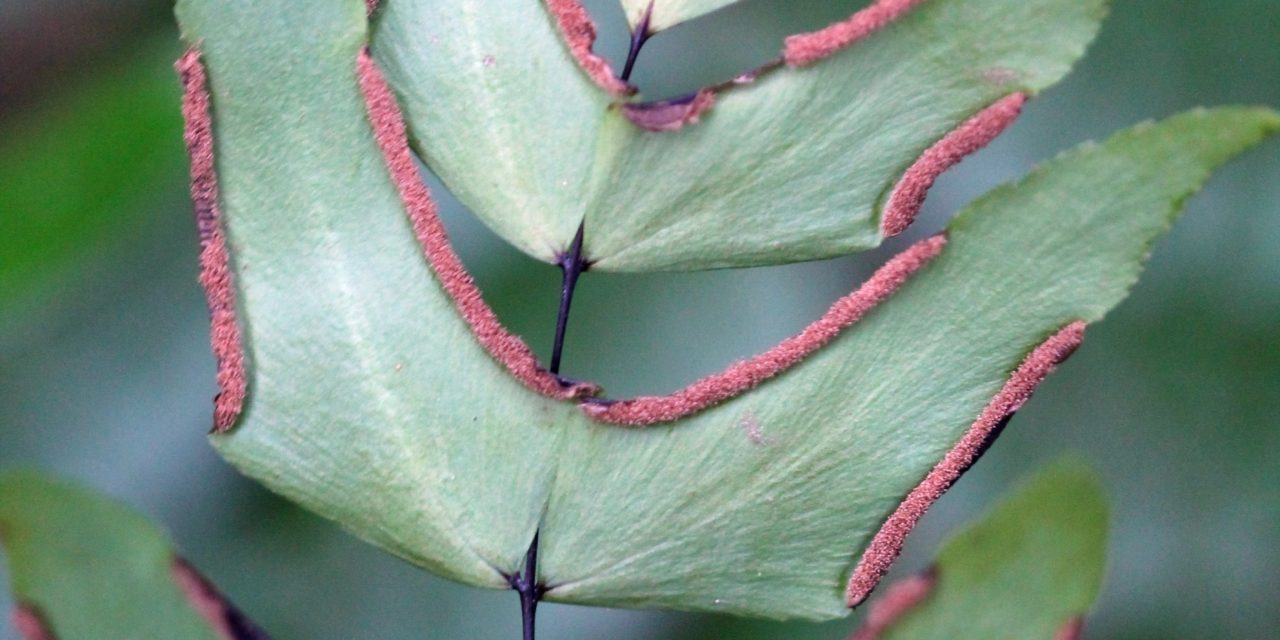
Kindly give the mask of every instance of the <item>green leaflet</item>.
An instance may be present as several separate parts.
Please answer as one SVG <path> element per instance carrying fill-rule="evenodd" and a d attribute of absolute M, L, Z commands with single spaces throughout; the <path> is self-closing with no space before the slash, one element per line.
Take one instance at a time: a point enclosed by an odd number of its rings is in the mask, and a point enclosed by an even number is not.
<path fill-rule="evenodd" d="M 157 212 L 144 206 L 158 185 L 170 184 L 181 175 L 183 163 L 179 116 L 173 110 L 177 94 L 168 60 L 172 52 L 168 47 L 152 49 L 122 70 L 75 85 L 54 100 L 0 130 L 0 240 L 0 336 L 11 332 L 59 289 L 85 276 L 86 262 L 132 237 Z"/>
<path fill-rule="evenodd" d="M 182 0 L 177 10 L 186 41 L 199 44 L 209 75 L 222 206 L 239 287 L 238 307 L 251 363 L 250 395 L 241 426 L 231 438 L 214 438 L 220 451 L 248 474 L 402 557 L 458 580 L 495 587 L 507 584 L 499 572 L 519 564 L 533 535 L 553 476 L 558 428 L 577 409 L 529 394 L 483 352 L 429 271 L 371 133 L 356 77 L 356 58 L 366 39 L 364 2 L 240 3 Z"/>
<path fill-rule="evenodd" d="M 979 200 L 955 220 L 944 252 L 880 307 L 815 356 L 750 393 L 670 426 L 628 429 L 591 423 L 573 404 L 545 399 L 523 388 L 481 349 L 428 268 L 372 137 L 356 78 L 356 58 L 366 38 L 363 3 L 238 4 L 185 0 L 178 5 L 186 39 L 202 49 L 211 84 L 223 210 L 238 282 L 239 306 L 250 366 L 250 396 L 237 429 L 212 441 L 227 459 L 254 478 L 411 562 L 470 584 L 504 588 L 539 525 L 542 531 L 540 575 L 552 600 L 599 605 L 689 609 L 774 617 L 832 618 L 846 613 L 842 592 L 856 561 L 887 516 L 966 430 L 1024 357 L 1047 337 L 1074 320 L 1096 321 L 1128 293 L 1154 240 L 1167 229 L 1180 204 L 1217 166 L 1280 127 L 1280 118 L 1270 111 L 1242 109 L 1199 111 L 1124 132 L 1102 145 L 1088 145 Z M 441 98 L 438 109 L 460 108 Z"/>
<path fill-rule="evenodd" d="M 732 4 L 738 0 L 621 0 L 629 24 L 633 29 L 642 21 L 652 1 L 653 8 L 649 25 L 650 31 L 657 32 Z"/>
<path fill-rule="evenodd" d="M 970 117 L 1012 92 L 1036 93 L 1063 77 L 1094 36 L 1105 11 L 1104 0 L 930 0 L 880 32 L 826 60 L 801 69 L 781 68 L 748 85 L 724 91 L 700 121 L 673 132 L 654 133 L 637 128 L 576 64 L 543 3 L 526 0 L 392 0 L 381 9 L 374 35 L 374 51 L 400 95 L 418 152 L 464 204 L 502 237 L 529 254 L 548 262 L 568 246 L 580 222 L 586 221 L 585 253 L 599 271 L 689 270 L 769 264 L 824 258 L 873 247 L 882 242 L 881 211 L 891 189 L 924 151 Z"/>
<path fill-rule="evenodd" d="M 964 637 L 1016 640 L 1055 640 L 1059 631 L 1085 614 L 1100 592 L 1106 560 L 1107 504 L 1095 475 L 1086 468 L 1075 463 L 1059 463 L 1035 476 L 991 513 L 947 542 L 939 553 L 933 573 L 934 584 L 923 601 L 907 609 L 879 638 L 883 640 L 922 640 Z"/>
<path fill-rule="evenodd" d="M 1280 117 L 1269 111 L 1229 109 L 1186 114 L 1157 125 L 1144 125 L 1058 158 L 1017 184 L 1000 188 L 971 205 L 951 224 L 949 244 L 935 260 L 880 307 L 823 350 L 784 375 L 732 401 L 667 428 L 632 431 L 596 426 L 568 430 L 550 506 L 544 519 L 541 569 L 554 588 L 548 597 L 603 605 L 664 606 L 785 617 L 826 618 L 843 613 L 842 589 L 856 561 L 885 518 L 967 429 L 1024 356 L 1051 334 L 1074 320 L 1095 321 L 1122 299 L 1135 281 L 1152 244 L 1168 227 L 1181 202 L 1208 177 L 1209 170 L 1280 127 Z M 773 445 L 756 446 L 743 426 L 749 420 Z"/>
<path fill-rule="evenodd" d="M 7 551 L 14 595 L 20 606 L 33 608 L 58 640 L 98 640 L 104 638 L 162 638 L 178 640 L 219 640 L 223 638 L 191 605 L 174 576 L 175 555 L 169 540 L 147 520 L 123 506 L 85 490 L 29 472 L 0 475 L 0 540 Z"/>

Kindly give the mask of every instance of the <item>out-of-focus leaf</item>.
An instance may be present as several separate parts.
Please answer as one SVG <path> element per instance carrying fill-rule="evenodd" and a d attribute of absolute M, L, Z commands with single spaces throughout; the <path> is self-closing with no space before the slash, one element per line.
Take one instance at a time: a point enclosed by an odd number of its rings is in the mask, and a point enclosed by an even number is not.
<path fill-rule="evenodd" d="M 250 396 L 236 429 L 213 440 L 226 459 L 267 485 L 413 563 L 472 584 L 504 588 L 540 525 L 543 541 L 539 571 L 549 599 L 589 604 L 692 609 L 777 617 L 831 618 L 846 613 L 842 587 L 872 536 L 905 495 L 958 440 L 1030 350 L 1069 322 L 1099 320 L 1131 287 L 1153 242 L 1168 226 L 1180 203 L 1220 164 L 1280 126 L 1272 112 L 1242 109 L 1197 112 L 1141 127 L 1062 157 L 1021 182 L 989 194 L 957 219 L 942 255 L 864 320 L 805 362 L 753 392 L 669 426 L 627 429 L 593 423 L 570 404 L 540 398 L 518 384 L 482 350 L 430 271 L 374 141 L 357 81 L 356 58 L 364 43 L 364 4 L 241 5 L 185 0 L 178 5 L 186 39 L 202 49 L 211 84 L 223 210 L 235 268 L 250 371 Z"/>
<path fill-rule="evenodd" d="M 387 3 L 377 21 L 373 51 L 401 96 L 418 151 L 466 206 L 508 241 L 537 258 L 550 261 L 567 248 L 585 218 L 585 253 L 597 270 L 637 271 L 749 266 L 829 257 L 879 245 L 884 205 L 892 188 L 923 152 L 976 113 L 1014 92 L 1036 93 L 1062 77 L 1092 39 L 1105 12 L 1104 0 L 931 0 L 892 25 L 828 59 L 800 69 L 780 68 L 747 85 L 722 92 L 700 122 L 667 133 L 642 130 L 578 67 L 542 3 L 523 0 L 402 0 Z"/>
<path fill-rule="evenodd" d="M 642 22 L 652 3 L 652 11 L 649 22 L 650 32 L 657 32 L 686 21 L 735 3 L 739 0 L 621 0 L 628 22 L 634 29 Z"/>
<path fill-rule="evenodd" d="M 179 94 L 169 62 L 171 48 L 156 48 L 151 54 L 137 56 L 126 65 L 71 86 L 52 101 L 5 124 L 0 133 L 0 261 L 0 333 L 23 320 L 29 310 L 80 274 L 89 260 L 135 235 L 155 215 L 145 201 L 162 185 L 174 183 L 183 173 L 181 121 L 174 110 Z"/>
<path fill-rule="evenodd" d="M 251 640 L 255 631 L 184 563 L 176 558 L 169 539 L 147 520 L 127 508 L 88 491 L 29 472 L 0 475 L 0 541 L 7 552 L 14 595 L 24 613 L 19 615 L 19 624 L 40 624 L 58 640 L 98 640 L 104 638 L 171 638 L 177 640 Z M 202 616 L 216 616 L 216 624 Z"/>
<path fill-rule="evenodd" d="M 1061 631 L 1076 627 L 1099 594 L 1105 567 L 1108 520 L 1106 500 L 1094 472 L 1077 463 L 1059 463 L 1035 476 L 991 513 L 943 545 L 934 567 L 925 575 L 888 588 L 882 601 L 873 604 L 867 625 L 888 624 L 878 635 L 866 626 L 858 639 L 913 640 L 976 638 L 1019 640 L 1053 640 L 1063 638 Z"/>

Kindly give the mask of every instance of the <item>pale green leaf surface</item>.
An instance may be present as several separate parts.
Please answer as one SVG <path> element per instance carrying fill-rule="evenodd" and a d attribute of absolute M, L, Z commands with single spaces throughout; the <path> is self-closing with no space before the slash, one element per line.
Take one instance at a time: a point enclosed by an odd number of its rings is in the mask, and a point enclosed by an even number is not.
<path fill-rule="evenodd" d="M 1000 188 L 973 204 L 951 224 L 947 249 L 889 300 L 839 339 L 785 375 L 730 402 L 669 427 L 632 431 L 598 426 L 567 431 L 554 493 L 543 524 L 542 571 L 554 588 L 548 597 L 604 605 L 676 607 L 786 617 L 830 618 L 843 612 L 842 590 L 855 561 L 886 517 L 965 431 L 1027 353 L 1060 328 L 1076 320 L 1096 321 L 1123 298 L 1136 279 L 1153 241 L 1168 228 L 1182 200 L 1207 178 L 1211 169 L 1280 127 L 1280 119 L 1273 112 L 1228 109 L 1193 113 L 1121 133 L 1102 146 L 1090 145 L 1057 159 L 1015 185 Z M 743 426 L 750 419 L 772 445 L 754 445 Z"/>
<path fill-rule="evenodd" d="M 1054 640 L 1066 623 L 1087 613 L 1100 592 L 1105 568 L 1108 519 L 1106 500 L 1095 474 L 1079 463 L 1061 462 L 1041 472 L 996 507 L 994 511 L 945 543 L 938 555 L 934 569 L 936 581 L 927 598 L 904 615 L 880 637 L 884 640 L 950 640 L 954 638 L 980 638 L 992 640 Z"/>
<path fill-rule="evenodd" d="M 15 599 L 22 605 L 34 607 L 59 640 L 98 640 L 104 638 L 171 638 L 175 640 L 218 640 L 218 636 L 190 604 L 171 574 L 174 552 L 166 536 L 143 517 L 121 505 L 80 488 L 47 479 L 33 472 L 0 475 L 0 540 L 6 551 Z"/>
<path fill-rule="evenodd" d="M 356 84 L 355 60 L 364 38 L 363 2 L 285 6 L 184 0 L 179 11 L 188 41 L 201 43 L 212 84 L 221 185 L 251 365 L 250 398 L 240 426 L 214 443 L 231 462 L 269 486 L 412 562 L 467 583 L 498 587 L 516 570 L 539 522 L 543 538 L 540 571 L 549 599 L 599 605 L 693 609 L 775 617 L 829 618 L 845 614 L 842 589 L 863 547 L 900 500 L 962 435 L 1028 351 L 1074 320 L 1096 321 L 1129 291 L 1154 240 L 1167 228 L 1180 202 L 1208 177 L 1210 170 L 1280 126 L 1273 112 L 1239 109 L 1197 112 L 1133 130 L 1060 158 L 1018 184 L 994 191 L 955 220 L 944 253 L 878 310 L 812 358 L 755 391 L 669 427 L 634 430 L 593 424 L 572 406 L 539 398 L 516 383 L 480 349 L 428 270 L 375 145 Z M 757 423 L 764 444 L 754 443 L 742 424 Z"/>
<path fill-rule="evenodd" d="M 542 3 L 523 0 L 391 0 L 382 8 L 375 31 L 374 52 L 402 98 L 417 150 L 464 204 L 505 239 L 535 257 L 549 261 L 568 246 L 580 221 L 586 220 L 585 252 L 597 270 L 636 271 L 735 267 L 825 258 L 879 245 L 883 202 L 906 169 L 930 146 L 981 109 L 1014 92 L 1035 93 L 1061 79 L 1094 36 L 1105 11 L 1104 0 L 936 0 L 924 4 L 883 31 L 826 60 L 804 69 L 778 69 L 750 85 L 725 91 L 698 123 L 674 132 L 655 133 L 637 129 L 573 61 Z"/>
<path fill-rule="evenodd" d="M 211 86 L 222 207 L 238 280 L 238 305 L 252 369 L 250 397 L 235 435 L 213 440 L 225 457 L 278 491 L 405 558 L 459 580 L 492 586 L 506 584 L 497 569 L 517 565 L 536 528 L 553 469 L 555 424 L 576 409 L 528 393 L 481 349 L 431 274 L 372 137 L 356 77 L 357 54 L 366 41 L 364 2 L 235 3 L 184 0 L 177 5 L 185 39 L 200 46 Z"/>
<path fill-rule="evenodd" d="M 734 3 L 739 0 L 621 0 L 628 22 L 633 30 L 642 21 L 651 4 L 653 5 L 649 26 L 651 32 L 658 32 L 685 21 L 707 14 Z"/>

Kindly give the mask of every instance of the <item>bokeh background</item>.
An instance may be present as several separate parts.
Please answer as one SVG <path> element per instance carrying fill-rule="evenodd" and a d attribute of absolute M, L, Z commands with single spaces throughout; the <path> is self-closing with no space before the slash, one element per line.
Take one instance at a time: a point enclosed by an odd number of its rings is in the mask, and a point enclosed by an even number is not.
<path fill-rule="evenodd" d="M 475 590 L 433 578 L 365 545 L 244 480 L 217 459 L 205 442 L 215 387 L 203 297 L 195 282 L 197 243 L 185 190 L 176 81 L 169 66 L 180 50 L 167 2 L 146 0 L 0 0 L 0 468 L 36 466 L 92 484 L 161 520 L 188 556 L 278 638 L 517 638 L 516 595 Z M 1016 478 L 1067 451 L 1089 460 L 1104 476 L 1114 507 L 1112 553 L 1105 593 L 1087 628 L 1091 638 L 1280 638 L 1280 222 L 1280 144 L 1271 142 L 1220 173 L 1158 250 L 1131 300 L 1091 332 L 1082 351 L 1045 386 L 978 466 L 929 514 L 896 572 L 918 571 L 947 532 L 981 512 Z M 1076 74 L 1032 103 L 1023 119 L 998 142 L 948 175 L 934 190 L 915 233 L 871 254 L 820 263 L 730 272 L 644 276 L 586 275 L 581 285 L 565 357 L 567 375 L 603 381 L 614 396 L 669 391 L 794 333 L 911 239 L 935 230 L 971 198 L 1079 142 L 1193 106 L 1232 103 L 1280 105 L 1280 0 L 1115 0 L 1113 16 Z M 737 73 L 774 55 L 784 34 L 819 27 L 866 3 L 849 0 L 746 0 L 737 6 L 665 33 L 650 43 L 633 78 L 652 97 L 670 96 Z M 450 227 L 465 259 L 503 319 L 545 356 L 551 341 L 559 272 L 510 250 L 442 193 Z M 762 623 L 709 616 L 611 611 L 544 604 L 539 627 L 545 638 L 842 639 L 858 618 L 826 625 Z M 614 0 L 589 2 L 602 29 L 600 50 L 616 60 L 625 52 L 625 24 Z"/>

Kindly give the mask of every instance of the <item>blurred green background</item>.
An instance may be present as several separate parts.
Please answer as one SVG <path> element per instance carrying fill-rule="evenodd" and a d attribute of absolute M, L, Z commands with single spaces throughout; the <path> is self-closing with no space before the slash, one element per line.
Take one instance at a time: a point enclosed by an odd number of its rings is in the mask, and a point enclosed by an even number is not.
<path fill-rule="evenodd" d="M 519 631 L 515 594 L 474 590 L 438 580 L 368 547 L 241 478 L 217 459 L 205 442 L 215 387 L 203 297 L 195 282 L 197 242 L 185 190 L 176 80 L 168 66 L 180 51 L 167 3 L 147 0 L 0 0 L 0 467 L 37 466 L 90 483 L 162 520 L 189 557 L 278 638 L 516 638 Z M 979 513 L 1014 478 L 1069 449 L 1102 470 L 1115 508 L 1112 554 L 1106 590 L 1088 629 L 1089 638 L 1280 637 L 1280 321 L 1280 146 L 1273 141 L 1220 174 L 1156 252 L 1146 277 L 1125 306 L 1091 331 L 1082 351 L 1046 385 L 979 465 L 933 510 L 913 537 L 897 573 L 920 570 L 945 532 Z M 581 285 L 565 356 L 567 375 L 602 381 L 614 396 L 669 391 L 798 331 L 893 252 L 934 229 L 971 198 L 1068 147 L 1138 121 L 1203 104 L 1280 104 L 1280 0 L 1115 0 L 1114 13 L 1089 56 L 1066 82 L 1032 103 L 1023 119 L 993 146 L 952 172 L 936 187 L 914 232 L 869 255 L 812 264 L 731 272 L 646 276 L 586 275 Z M 820 26 L 866 3 L 842 0 L 751 0 L 661 35 L 650 42 L 633 79 L 650 95 L 663 98 L 726 77 L 773 56 L 784 34 Z M 526 259 L 498 241 L 441 192 L 459 249 L 503 319 L 545 356 L 549 350 L 559 277 L 556 269 Z M 829 625 L 767 624 L 706 616 L 597 610 L 545 604 L 540 627 L 545 638 L 842 638 L 857 618 Z M 602 28 L 600 50 L 616 60 L 625 52 L 625 25 L 614 0 L 588 2 Z"/>

